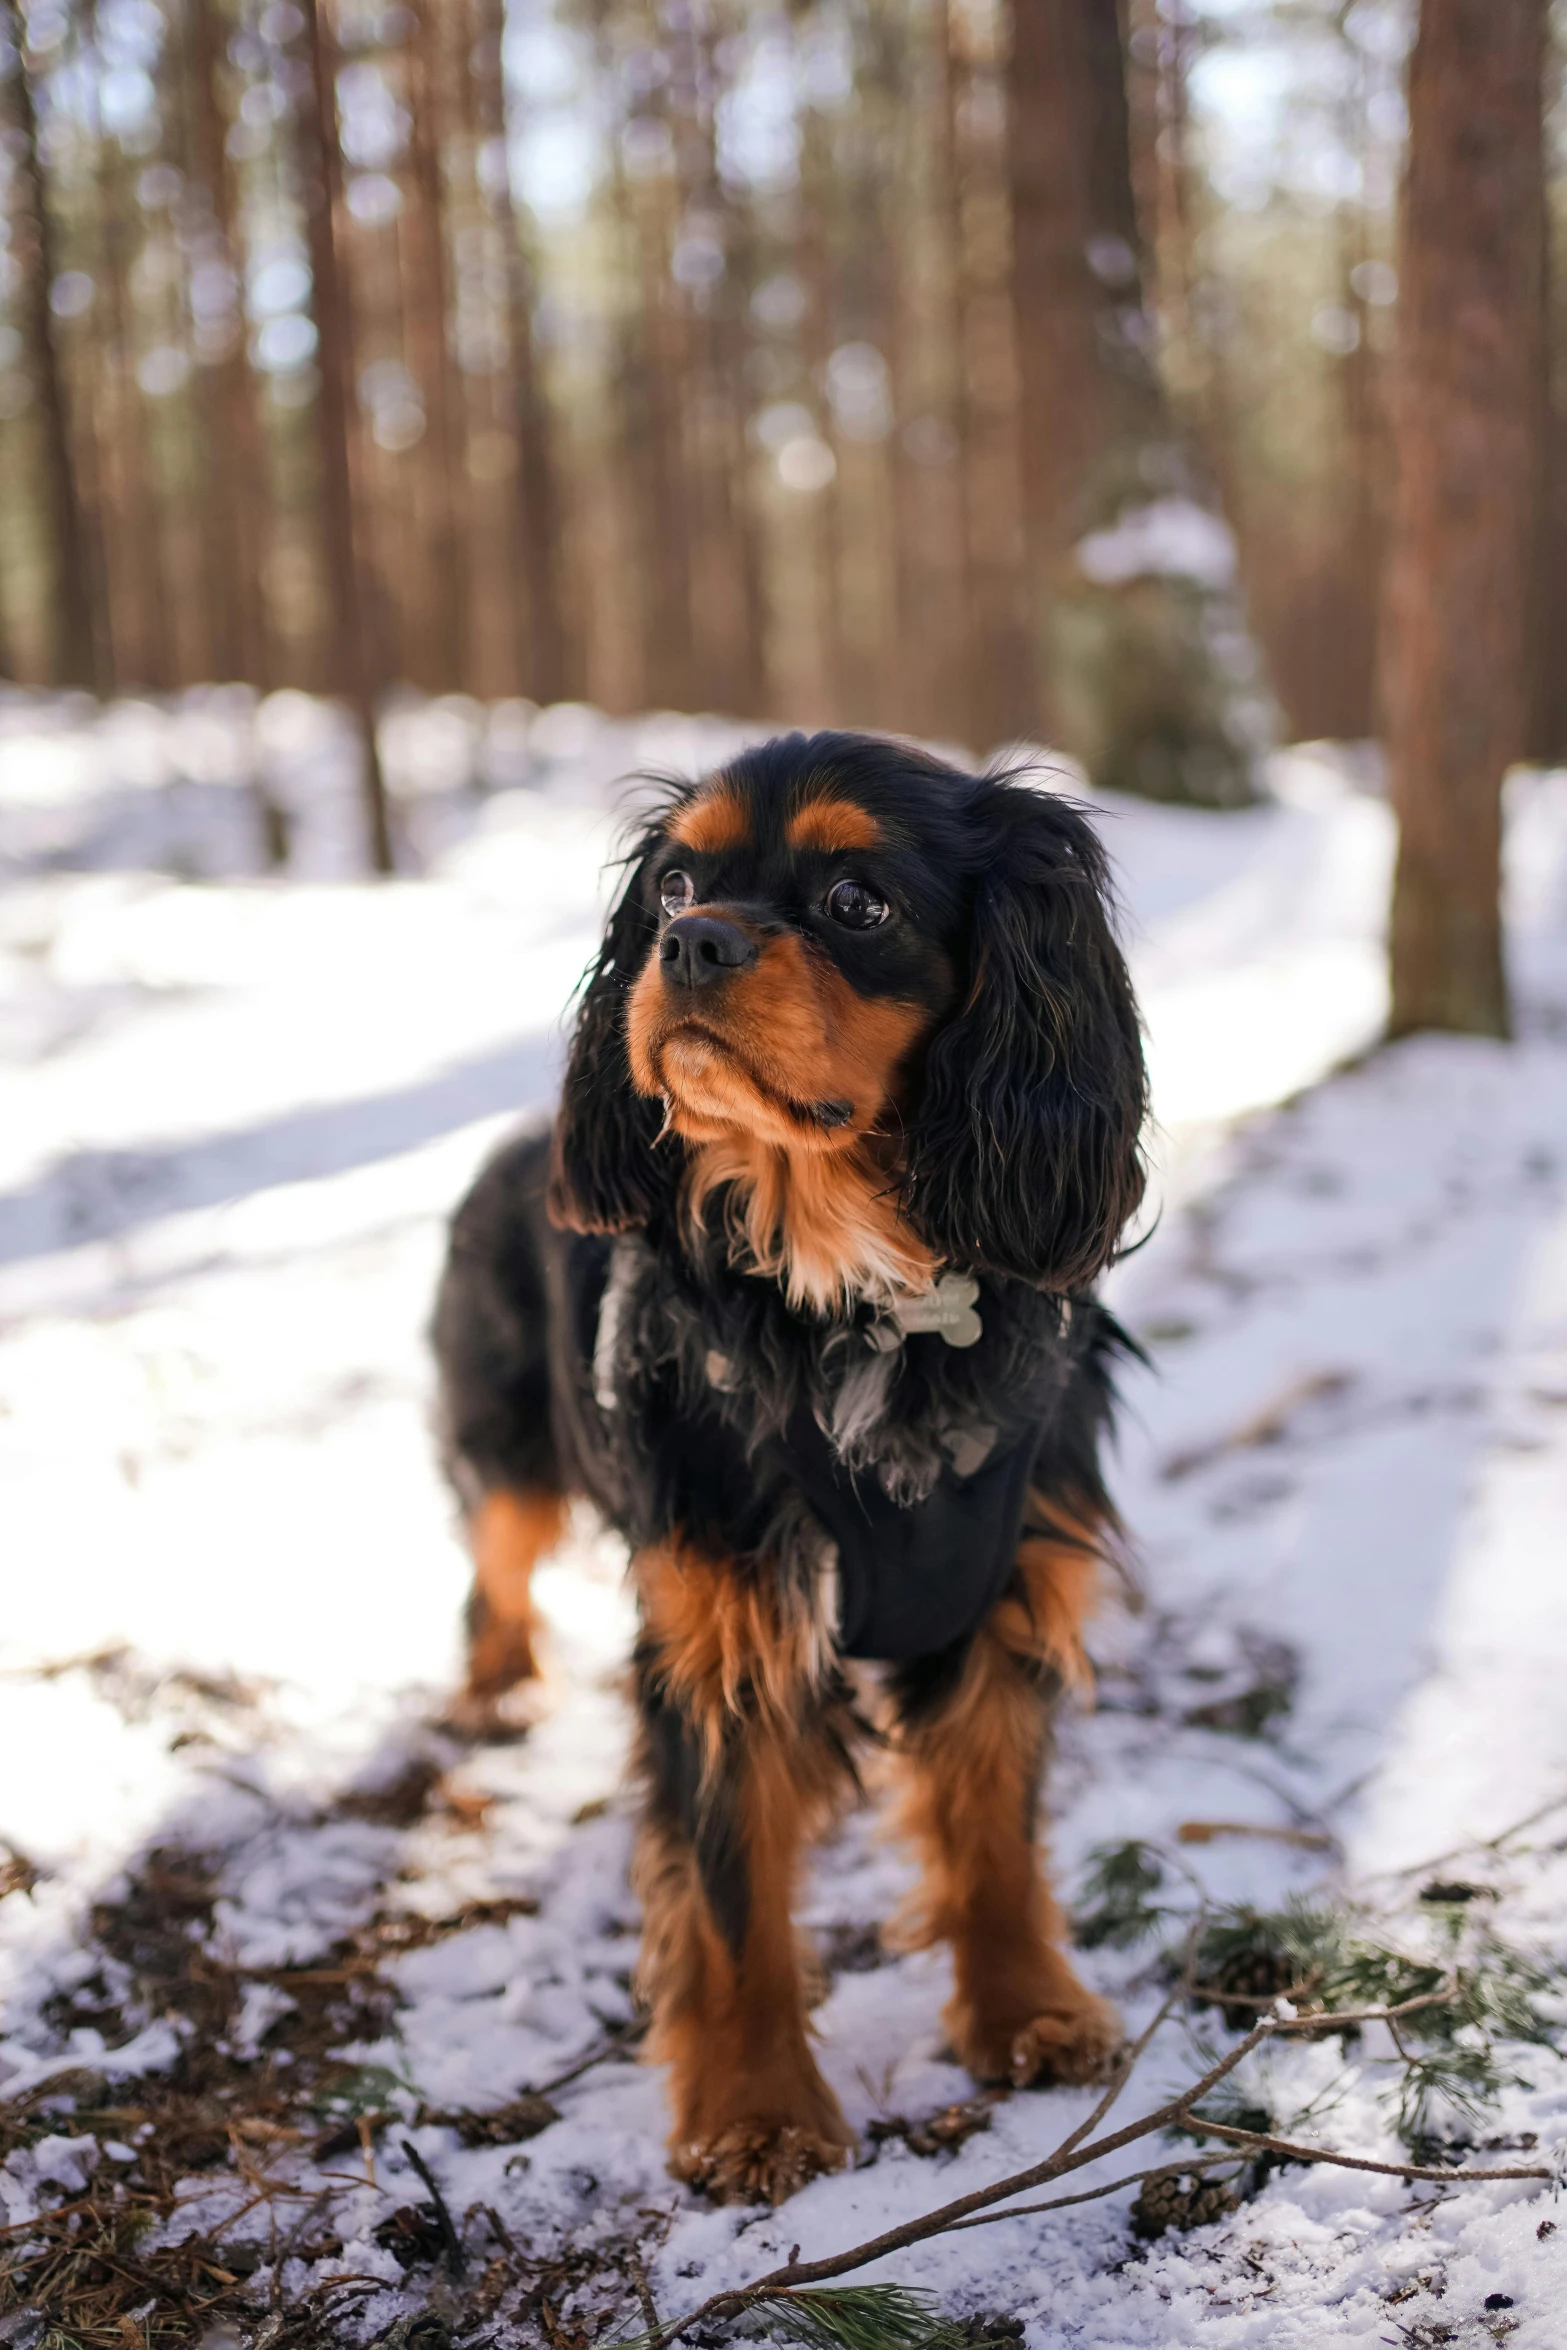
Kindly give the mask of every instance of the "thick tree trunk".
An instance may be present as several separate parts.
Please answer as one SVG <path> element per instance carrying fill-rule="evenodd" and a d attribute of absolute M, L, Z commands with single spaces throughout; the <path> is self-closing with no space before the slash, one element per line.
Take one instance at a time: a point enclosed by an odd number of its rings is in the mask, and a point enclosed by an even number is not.
<path fill-rule="evenodd" d="M 1547 764 L 1567 763 L 1567 665 L 1560 650 L 1567 641 L 1567 365 L 1560 370 L 1562 384 L 1547 411 L 1544 483 L 1540 507 L 1539 608 L 1532 636 L 1534 721 L 1531 747 L 1535 756 Z"/>
<path fill-rule="evenodd" d="M 351 322 L 338 254 L 336 227 L 341 166 L 337 124 L 335 72 L 316 0 L 303 0 L 314 105 L 314 166 L 306 199 L 320 382 L 318 405 L 324 540 L 335 622 L 336 661 L 341 689 L 347 693 L 359 727 L 367 825 L 372 866 L 380 874 L 394 871 L 388 805 L 377 740 L 378 664 L 371 643 L 372 616 L 356 540 L 352 435 L 355 417 Z"/>
<path fill-rule="evenodd" d="M 1220 805 L 1246 799 L 1268 716 L 1254 654 L 1234 600 L 1233 541 L 1171 419 L 1153 361 L 1154 328 L 1143 299 L 1143 257 L 1134 198 L 1119 0 L 1014 0 L 1008 90 L 1008 164 L 1021 423 L 1022 489 L 1039 708 L 1049 729 L 1103 787 Z"/>
<path fill-rule="evenodd" d="M 1539 394 L 1543 218 L 1542 64 L 1547 0 L 1423 0 L 1410 74 L 1410 148 L 1401 219 L 1400 303 L 1393 408 L 1398 461 L 1382 669 L 1393 797 L 1401 828 L 1391 932 L 1392 1035 L 1430 1028 L 1503 1036 L 1509 1025 L 1499 906 L 1501 779 L 1526 742 L 1530 554 L 1540 476 Z"/>
<path fill-rule="evenodd" d="M 56 274 L 52 232 L 38 142 L 38 128 L 27 67 L 20 63 L 10 81 L 19 134 L 16 155 L 32 252 L 24 258 L 24 295 L 29 356 L 38 382 L 45 499 L 50 551 L 50 659 L 52 683 L 96 687 L 100 681 L 94 634 L 87 537 L 74 468 L 65 367 L 57 343 L 49 293 Z M 24 37 L 19 13 L 9 0 L 0 0 L 0 30 L 19 53 Z"/>
<path fill-rule="evenodd" d="M 1018 0 L 1014 10 L 1010 95 L 1012 229 L 1026 433 L 1024 461 L 1029 520 L 1040 541 L 1065 540 L 1100 521 L 1098 472 L 1121 451 L 1169 437 L 1146 345 L 1141 246 L 1133 199 L 1128 117 L 1120 58 L 1117 0 Z"/>

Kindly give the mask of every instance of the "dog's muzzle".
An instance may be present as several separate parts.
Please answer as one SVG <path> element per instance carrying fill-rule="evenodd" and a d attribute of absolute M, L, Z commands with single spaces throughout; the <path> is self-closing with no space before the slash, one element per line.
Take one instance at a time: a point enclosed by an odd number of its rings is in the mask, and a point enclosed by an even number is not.
<path fill-rule="evenodd" d="M 665 982 L 686 989 L 706 988 L 729 978 L 757 961 L 759 947 L 735 924 L 714 916 L 692 914 L 680 916 L 670 922 L 660 941 L 659 956 Z"/>

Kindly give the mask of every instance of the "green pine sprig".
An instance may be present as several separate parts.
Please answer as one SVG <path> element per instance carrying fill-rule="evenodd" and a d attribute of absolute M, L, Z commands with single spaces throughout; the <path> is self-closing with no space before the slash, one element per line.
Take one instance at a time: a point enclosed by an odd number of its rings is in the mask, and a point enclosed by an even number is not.
<path fill-rule="evenodd" d="M 774 2291 L 745 2297 L 739 2316 L 766 2319 L 769 2340 L 796 2342 L 808 2350 L 972 2350 L 971 2336 L 963 2326 L 943 2316 L 933 2295 L 920 2290 L 891 2283 Z M 681 2321 L 609 2344 L 608 2350 L 659 2350 Z"/>
<path fill-rule="evenodd" d="M 1167 1867 L 1155 1848 L 1140 1840 L 1129 1840 L 1095 1848 L 1084 1882 L 1084 1901 L 1073 1916 L 1074 1940 L 1080 1948 L 1133 1949 L 1149 1941 L 1181 1913 L 1171 1902 L 1154 1898 L 1166 1888 Z"/>
<path fill-rule="evenodd" d="M 1386 2100 L 1399 2141 L 1416 2156 L 1447 2145 L 1492 2113 L 1506 2088 L 1526 2083 L 1525 2049 L 1561 2050 L 1567 2011 L 1567 1967 L 1510 1939 L 1495 1925 L 1485 1887 L 1435 1882 L 1388 1912 L 1345 1898 L 1288 1901 L 1272 1912 L 1235 1904 L 1208 1912 L 1183 1894 L 1179 1873 L 1153 1845 L 1130 1842 L 1103 1847 L 1091 1856 L 1075 1932 L 1085 1946 L 1133 1949 L 1159 1936 L 1165 1980 L 1183 1988 L 1188 2021 L 1218 2011 L 1228 2031 L 1243 2031 L 1283 1995 L 1331 2031 L 1334 2014 L 1389 2008 L 1411 2009 L 1389 2028 L 1394 2046 Z"/>

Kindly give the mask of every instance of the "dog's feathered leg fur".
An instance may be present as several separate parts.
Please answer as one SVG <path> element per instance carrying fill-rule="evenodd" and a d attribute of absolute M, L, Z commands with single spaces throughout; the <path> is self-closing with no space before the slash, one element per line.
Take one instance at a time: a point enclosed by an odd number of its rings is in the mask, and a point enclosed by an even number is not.
<path fill-rule="evenodd" d="M 475 1578 L 467 1607 L 468 1683 L 453 1720 L 482 1727 L 500 1696 L 537 1672 L 530 1584 L 533 1567 L 558 1543 L 567 1517 L 564 1479 L 552 1425 L 544 1246 L 548 1239 L 543 1206 L 549 1138 L 530 1134 L 507 1145 L 486 1165 L 453 1219 L 448 1255 L 438 1292 L 432 1332 L 440 1376 L 439 1427 L 448 1473 L 461 1503 Z"/>
<path fill-rule="evenodd" d="M 791 1907 L 799 1857 L 854 1787 L 848 1690 L 822 1658 L 811 1625 L 758 1583 L 690 1554 L 658 1549 L 635 1563 L 644 1627 L 636 1657 L 645 1804 L 634 1877 L 645 1908 L 641 1988 L 654 2013 L 649 2054 L 671 2065 L 671 2163 L 676 2173 L 722 2200 L 784 2199 L 817 2172 L 840 2166 L 852 2141 L 836 2099 L 812 2059 Z"/>
<path fill-rule="evenodd" d="M 564 1527 L 567 1506 L 562 1495 L 542 1487 L 517 1492 L 504 1488 L 485 1493 L 468 1514 L 466 1528 L 475 1577 L 467 1609 L 468 1660 L 467 1697 L 477 1705 L 488 1704 L 538 1671 L 534 1645 L 536 1618 L 531 1596 L 532 1568 L 557 1545 Z"/>
<path fill-rule="evenodd" d="M 1037 1848 L 1037 1810 L 1051 1706 L 1064 1684 L 1089 1680 L 1079 1637 L 1099 1557 L 1095 1533 L 1089 1524 L 1033 1497 L 1013 1583 L 966 1648 L 943 1672 L 904 1668 L 892 1681 L 902 1729 L 896 1747 L 908 1781 L 899 1825 L 921 1852 L 925 1878 L 903 1937 L 917 1946 L 945 1939 L 953 1948 L 954 1992 L 944 2018 L 955 2054 L 979 2080 L 1078 2082 L 1098 2076 L 1121 2038 L 1114 2012 L 1079 1982 L 1064 1953 L 1065 1929 Z"/>

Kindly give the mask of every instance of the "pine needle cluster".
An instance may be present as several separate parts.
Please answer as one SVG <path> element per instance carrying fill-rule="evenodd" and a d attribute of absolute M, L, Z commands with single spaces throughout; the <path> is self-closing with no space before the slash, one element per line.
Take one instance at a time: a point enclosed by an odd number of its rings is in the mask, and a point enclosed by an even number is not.
<path fill-rule="evenodd" d="M 1392 2049 L 1374 2059 L 1389 2077 L 1384 2094 L 1398 2139 L 1419 2160 L 1460 2147 L 1510 2086 L 1526 2084 L 1525 2051 L 1560 2048 L 1567 2021 L 1567 1967 L 1502 1933 L 1489 1889 L 1464 1883 L 1434 1883 L 1387 1911 L 1347 1897 L 1289 1902 L 1272 1911 L 1237 1905 L 1208 1910 L 1156 1847 L 1136 1842 L 1103 1847 L 1093 1856 L 1075 1929 L 1081 1945 L 1129 1950 L 1157 1941 L 1163 1978 L 1183 1990 L 1190 2019 L 1218 2016 L 1225 2030 L 1243 2033 L 1282 1996 L 1303 2016 L 1321 2016 L 1324 2037 L 1334 2032 L 1334 2018 L 1372 2008 L 1406 2010 L 1386 2026 Z M 1278 2128 L 1255 2112 L 1241 2127 Z M 1344 2024 L 1341 2038 L 1359 2040 L 1358 2026 Z"/>
<path fill-rule="evenodd" d="M 747 2297 L 744 2313 L 746 2335 L 772 2342 L 798 2343 L 806 2350 L 976 2350 L 973 2329 L 944 2316 L 933 2294 L 896 2284 L 867 2284 L 784 2290 Z M 610 2350 L 658 2350 L 679 2329 L 679 2320 L 615 2343 Z"/>
<path fill-rule="evenodd" d="M 894 2284 L 808 2289 L 780 2295 L 775 2301 L 757 2306 L 764 2311 L 770 2338 L 799 2342 L 809 2350 L 969 2350 L 970 2338 L 964 2327 L 944 2317 L 932 2295 Z"/>

